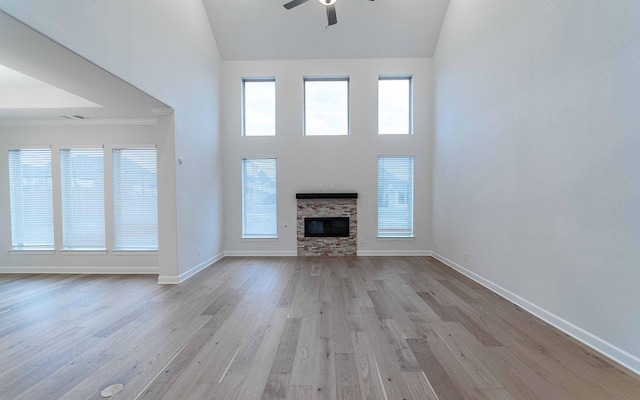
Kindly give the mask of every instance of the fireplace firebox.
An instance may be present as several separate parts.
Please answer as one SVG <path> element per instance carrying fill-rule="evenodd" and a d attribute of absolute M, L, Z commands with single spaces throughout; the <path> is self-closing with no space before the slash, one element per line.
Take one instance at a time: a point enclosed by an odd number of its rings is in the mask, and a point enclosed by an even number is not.
<path fill-rule="evenodd" d="M 304 219 L 304 237 L 349 237 L 349 217 L 308 217 Z"/>

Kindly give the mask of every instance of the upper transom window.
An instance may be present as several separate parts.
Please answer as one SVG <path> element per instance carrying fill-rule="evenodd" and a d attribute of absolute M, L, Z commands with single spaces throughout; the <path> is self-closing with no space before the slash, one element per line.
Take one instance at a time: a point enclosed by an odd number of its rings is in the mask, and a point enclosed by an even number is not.
<path fill-rule="evenodd" d="M 412 134 L 412 108 L 411 77 L 379 77 L 378 84 L 378 134 Z"/>
<path fill-rule="evenodd" d="M 276 111 L 275 88 L 275 78 L 265 78 L 263 79 L 243 79 L 243 132 L 244 136 L 274 136 L 276 133 L 276 120 L 275 115 Z"/>
<path fill-rule="evenodd" d="M 306 136 L 333 135 L 349 135 L 349 79 L 345 77 L 331 78 L 304 78 L 304 131 Z"/>

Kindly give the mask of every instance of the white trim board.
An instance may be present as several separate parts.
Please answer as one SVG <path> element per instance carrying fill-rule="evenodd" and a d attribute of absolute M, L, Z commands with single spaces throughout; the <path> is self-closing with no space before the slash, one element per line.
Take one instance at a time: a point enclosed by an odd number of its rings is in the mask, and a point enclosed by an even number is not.
<path fill-rule="evenodd" d="M 225 251 L 224 254 L 225 257 L 293 257 L 297 256 L 297 251 Z"/>
<path fill-rule="evenodd" d="M 221 253 L 209 259 L 208 259 L 193 267 L 178 276 L 158 276 L 158 284 L 178 284 L 183 282 L 199 272 L 207 268 L 220 260 L 224 257 L 224 253 Z"/>
<path fill-rule="evenodd" d="M 440 261 L 451 268 L 459 272 L 509 301 L 519 306 L 539 318 L 589 347 L 632 371 L 633 372 L 640 375 L 640 358 L 637 357 L 627 352 L 558 316 L 542 308 L 512 292 L 477 274 L 435 252 L 431 252 L 433 257 Z"/>
<path fill-rule="evenodd" d="M 371 256 L 369 257 L 378 256 L 431 256 L 433 252 L 422 250 L 365 250 L 357 252 L 357 256 Z M 293 257 L 297 256 L 297 251 L 224 251 L 224 257 Z"/>
<path fill-rule="evenodd" d="M 67 266 L 0 266 L 0 273 L 13 274 L 149 274 L 153 275 L 158 273 L 157 267 L 87 267 L 75 266 L 71 267 Z"/>
<path fill-rule="evenodd" d="M 0 126 L 77 126 L 112 126 L 135 125 L 156 125 L 158 121 L 154 118 L 133 118 L 129 119 L 89 119 L 79 120 L 63 119 L 41 120 L 10 120 L 0 121 Z"/>
<path fill-rule="evenodd" d="M 367 257 L 386 256 L 392 256 L 396 257 L 405 256 L 432 256 L 432 252 L 428 250 L 357 250 L 357 256 Z"/>

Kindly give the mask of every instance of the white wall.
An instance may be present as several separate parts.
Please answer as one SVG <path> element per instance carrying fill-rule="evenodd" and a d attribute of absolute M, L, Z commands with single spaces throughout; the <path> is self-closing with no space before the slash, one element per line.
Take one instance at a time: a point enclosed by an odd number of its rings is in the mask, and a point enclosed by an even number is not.
<path fill-rule="evenodd" d="M 44 3 L 32 0 L 0 0 L 1 9 L 93 62 L 174 108 L 175 120 L 168 122 L 164 145 L 165 151 L 159 165 L 159 179 L 165 182 L 165 188 L 160 195 L 160 282 L 175 282 L 204 267 L 222 254 L 222 164 L 219 127 L 221 61 L 206 13 L 201 0 L 167 1 L 127 1 L 91 2 L 71 0 Z M 184 163 L 177 167 L 177 157 L 183 157 Z"/>
<path fill-rule="evenodd" d="M 449 262 L 584 341 L 640 372 L 640 192 L 640 114 L 637 106 L 640 95 L 640 23 L 640 2 L 633 0 L 606 1 L 594 0 L 540 1 L 536 0 L 451 0 L 434 59 L 435 138 L 433 234 L 435 251 Z"/>
<path fill-rule="evenodd" d="M 230 254 L 296 254 L 296 192 L 318 192 L 321 184 L 324 191 L 358 192 L 358 244 L 360 254 L 425 254 L 430 248 L 430 188 L 431 98 L 431 59 L 339 59 L 271 61 L 223 61 L 223 122 L 225 165 L 225 253 Z M 415 159 L 415 239 L 377 239 L 377 155 L 413 155 Z M 261 156 L 277 156 L 278 212 L 278 240 L 242 240 L 241 233 L 241 158 Z M 304 137 L 303 132 L 303 76 L 346 75 L 350 77 L 351 134 L 347 136 Z M 385 74 L 404 74 L 414 76 L 414 136 L 377 135 L 377 78 Z M 241 130 L 241 97 L 242 77 L 276 77 L 276 137 L 243 137 Z"/>
<path fill-rule="evenodd" d="M 162 152 L 162 137 L 158 135 L 158 125 L 111 125 L 97 126 L 80 123 L 73 123 L 50 126 L 34 123 L 15 126 L 0 124 L 0 250 L 0 272 L 36 272 L 40 273 L 53 272 L 78 273 L 139 273 L 158 274 L 158 252 L 113 252 L 113 203 L 111 149 L 118 146 L 135 145 L 158 145 L 158 154 Z M 70 251 L 60 251 L 62 244 L 60 174 L 59 149 L 71 146 L 104 147 L 105 169 L 105 223 L 107 252 Z M 12 248 L 9 191 L 8 149 L 15 146 L 35 146 L 50 147 L 52 151 L 52 168 L 56 251 L 8 251 Z"/>

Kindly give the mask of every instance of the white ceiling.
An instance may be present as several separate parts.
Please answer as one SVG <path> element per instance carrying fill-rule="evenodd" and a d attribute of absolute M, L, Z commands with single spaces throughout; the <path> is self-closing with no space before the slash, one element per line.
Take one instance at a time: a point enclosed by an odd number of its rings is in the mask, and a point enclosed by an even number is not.
<path fill-rule="evenodd" d="M 283 5 L 290 0 L 204 0 L 215 38 L 223 60 L 264 60 L 287 59 L 424 57 L 432 57 L 448 5 L 450 0 L 337 0 L 336 5 L 338 23 L 325 29 L 327 22 L 325 6 L 317 0 L 310 0 L 290 10 L 286 10 Z"/>
<path fill-rule="evenodd" d="M 122 80 L 4 13 L 0 11 L 0 66 L 4 66 L 0 74 L 0 121 L 13 120 L 56 120 L 63 121 L 71 116 L 78 115 L 88 119 L 149 119 L 157 117 L 152 110 L 166 110 L 168 106 Z M 31 99 L 22 107 L 10 101 L 12 97 L 29 96 L 35 93 L 40 101 L 47 101 L 47 104 L 37 103 Z M 19 71 L 19 76 L 10 71 Z M 84 103 L 78 101 L 84 99 Z"/>

